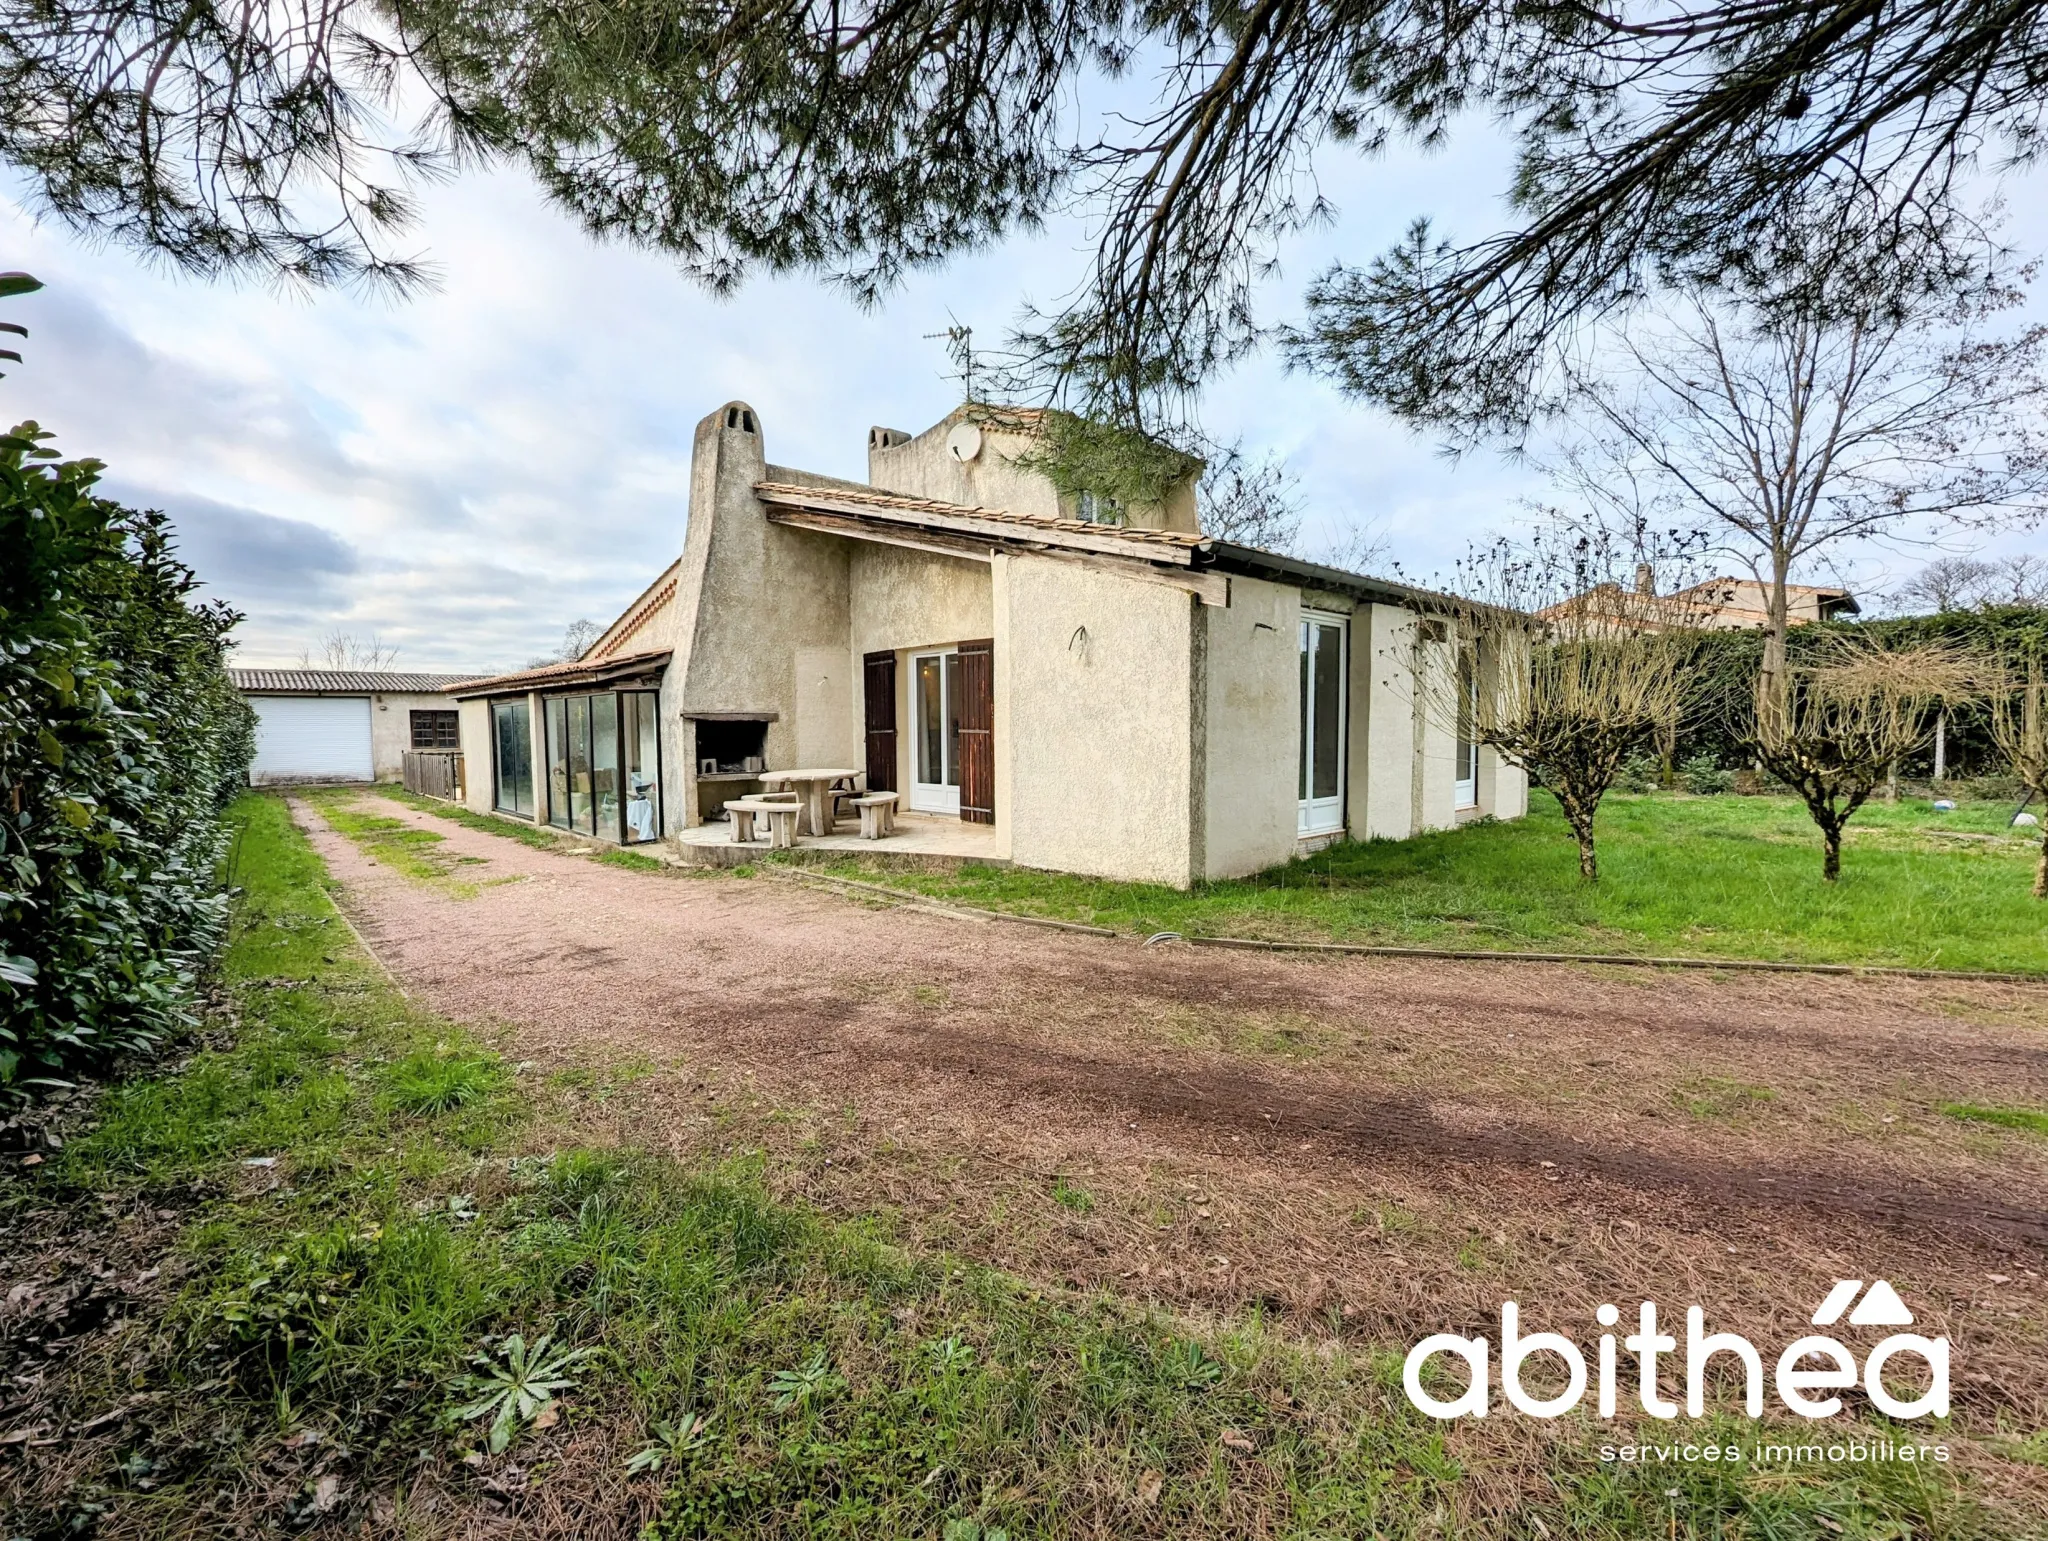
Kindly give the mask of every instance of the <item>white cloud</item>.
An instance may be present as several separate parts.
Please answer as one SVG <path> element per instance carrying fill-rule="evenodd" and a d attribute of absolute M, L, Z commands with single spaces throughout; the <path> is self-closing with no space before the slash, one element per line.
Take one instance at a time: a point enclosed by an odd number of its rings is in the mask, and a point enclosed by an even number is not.
<path fill-rule="evenodd" d="M 727 302 L 707 297 L 657 257 L 589 240 L 518 175 L 501 171 L 426 190 L 419 242 L 444 275 L 440 290 L 403 303 L 205 285 L 148 268 L 128 252 L 90 247 L 0 204 L 8 266 L 32 270 L 50 287 L 7 310 L 31 328 L 26 362 L 0 383 L 0 409 L 56 429 L 64 452 L 101 457 L 118 492 L 172 511 L 203 578 L 250 617 L 241 632 L 245 662 L 289 662 L 331 629 L 380 634 L 414 668 L 512 667 L 555 645 L 569 620 L 616 614 L 673 555 L 682 540 L 691 432 L 698 418 L 734 397 L 758 409 L 772 460 L 857 478 L 870 423 L 921 429 L 957 401 L 939 330 L 955 317 L 995 344 L 1026 297 L 1054 300 L 1086 269 L 1079 230 L 1059 224 L 915 278 L 874 313 L 810 278 L 758 281 Z M 1519 496 L 1541 492 L 1528 473 L 1487 455 L 1450 463 L 1427 441 L 1262 355 L 1218 383 L 1204 405 L 1210 431 L 1287 454 L 1301 476 L 1311 533 L 1375 523 L 1411 574 L 1443 569 L 1472 538 L 1515 521 Z M 1296 313 L 1302 283 L 1334 259 L 1367 260 L 1425 211 L 1459 237 L 1495 229 L 1508 165 L 1500 142 L 1482 127 L 1455 138 L 1451 152 L 1367 162 L 1333 149 L 1317 168 L 1341 218 L 1290 243 L 1266 294 L 1269 321 Z"/>

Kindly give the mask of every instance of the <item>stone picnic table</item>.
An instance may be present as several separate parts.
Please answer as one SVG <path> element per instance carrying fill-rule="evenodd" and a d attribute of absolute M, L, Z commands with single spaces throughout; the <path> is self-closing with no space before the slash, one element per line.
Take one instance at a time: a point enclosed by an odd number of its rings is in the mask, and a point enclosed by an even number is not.
<path fill-rule="evenodd" d="M 787 785 L 797 792 L 803 811 L 799 834 L 828 835 L 833 832 L 834 820 L 830 789 L 835 781 L 852 779 L 858 774 L 857 770 L 842 768 L 802 768 L 762 772 L 759 778 L 765 786 Z"/>

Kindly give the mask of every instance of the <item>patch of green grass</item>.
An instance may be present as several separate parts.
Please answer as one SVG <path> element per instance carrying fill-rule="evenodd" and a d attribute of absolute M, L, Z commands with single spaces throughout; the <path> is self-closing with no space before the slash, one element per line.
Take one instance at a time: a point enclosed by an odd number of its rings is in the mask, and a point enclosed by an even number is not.
<path fill-rule="evenodd" d="M 1945 1116 L 1965 1121 L 1987 1124 L 2042 1135 L 2048 1135 L 2048 1112 L 2033 1109 L 1985 1107 L 1973 1104 L 1946 1104 L 1940 1109 Z"/>
<path fill-rule="evenodd" d="M 1250 878 L 1199 885 L 1190 891 L 972 863 L 951 872 L 882 871 L 851 860 L 821 869 L 980 907 L 1112 927 L 1123 932 L 1642 955 L 1738 958 L 2048 973 L 2048 910 L 2030 896 L 2035 844 L 2005 829 L 2010 806 L 1979 802 L 1937 814 L 1924 803 L 1869 804 L 1851 821 L 1839 884 L 1822 882 L 1819 836 L 1801 803 L 1778 796 L 1609 795 L 1599 815 L 1601 880 L 1591 887 L 1578 879 L 1575 848 L 1553 798 L 1538 789 L 1527 819 L 1485 822 L 1402 841 L 1348 842 Z"/>
<path fill-rule="evenodd" d="M 368 856 L 417 881 L 433 884 L 457 899 L 473 898 L 478 891 L 478 884 L 455 876 L 457 867 L 471 863 L 444 849 L 444 835 L 416 827 L 408 821 L 375 812 L 361 801 L 359 788 L 319 788 L 303 794 L 332 828 L 362 848 Z"/>
<path fill-rule="evenodd" d="M 515 840 L 536 849 L 560 850 L 572 844 L 566 838 L 558 836 L 550 827 L 513 817 L 477 813 L 460 804 L 418 795 L 397 783 L 378 783 L 372 790 L 378 795 L 477 831 Z"/>
<path fill-rule="evenodd" d="M 379 795 L 472 830 L 514 840 L 533 848 L 558 852 L 590 850 L 589 843 L 574 840 L 547 826 L 516 818 L 490 814 L 479 814 L 462 805 L 421 796 L 397 784 L 379 783 L 373 790 Z M 642 851 L 607 845 L 595 850 L 594 861 L 632 871 L 687 878 L 726 876 L 725 870 L 708 866 L 679 866 Z"/>
<path fill-rule="evenodd" d="M 643 1513 L 610 1473 L 563 1469 L 607 1450 L 653 1502 L 649 1541 L 718 1538 L 1010 1537 L 1493 1534 L 1503 1516 L 1474 1497 L 1450 1432 L 1411 1409 L 1399 1389 L 1399 1346 L 1311 1347 L 1251 1316 L 1197 1328 L 1114 1298 L 1048 1289 L 955 1256 L 908 1253 L 874 1220 L 843 1224 L 771 1197 L 757 1157 L 697 1168 L 633 1149 L 526 1151 L 519 1140 L 543 1087 L 508 1071 L 486 1046 L 405 1002 L 338 926 L 319 863 L 274 797 L 241 802 L 243 890 L 225 972 L 238 1007 L 231 1042 L 109 1096 L 101 1124 L 38 1170 L 51 1192 L 134 1207 L 202 1193 L 183 1238 L 183 1282 L 159 1315 L 129 1328 L 106 1400 L 161 1393 L 117 1444 L 89 1447 L 77 1480 L 120 1533 L 215 1534 L 216 1505 L 229 1490 L 278 1507 L 301 1492 L 292 1448 L 347 1451 L 348 1524 L 424 1484 L 458 1500 L 476 1479 L 457 1464 L 518 1463 L 528 1482 L 569 1481 L 588 1534 L 638 1527 Z M 1855 1516 L 1867 1534 L 1987 1538 L 2024 1533 L 1975 1498 L 1961 1470 L 1901 1475 L 1879 1462 L 1775 1473 L 1617 1471 L 1588 1452 L 1621 1432 L 1589 1424 L 1525 1443 L 1544 1468 L 1510 1484 L 1528 1533 L 1572 1537 L 1814 1535 L 1821 1516 Z M 8 1535 L 63 1532 L 62 1505 L 8 1518 Z M 528 1386 L 533 1405 L 502 1421 L 506 1387 Z M 574 1440 L 582 1423 L 623 1430 L 623 1439 Z M 246 1181 L 250 1156 L 276 1161 L 266 1181 Z M 155 1471 L 147 1493 L 122 1476 Z"/>
<path fill-rule="evenodd" d="M 1671 1090 L 1670 1101 L 1696 1118 L 1709 1119 L 1731 1119 L 1772 1101 L 1775 1095 L 1770 1088 L 1740 1082 L 1719 1076 L 1698 1076 L 1681 1083 Z"/>
<path fill-rule="evenodd" d="M 446 1113 L 473 1105 L 487 1097 L 504 1079 L 502 1064 L 493 1056 L 438 1044 L 431 1048 L 417 1049 L 380 1071 L 386 1105 L 404 1113 L 420 1116 Z"/>
<path fill-rule="evenodd" d="M 1053 1199 L 1062 1206 L 1076 1213 L 1085 1214 L 1095 1209 L 1095 1199 L 1085 1188 L 1075 1184 L 1063 1176 L 1055 1179 L 1051 1192 Z"/>
<path fill-rule="evenodd" d="M 660 872 L 669 868 L 669 864 L 641 852 L 620 848 L 607 848 L 600 851 L 594 859 L 600 863 L 630 870 L 649 872 Z"/>

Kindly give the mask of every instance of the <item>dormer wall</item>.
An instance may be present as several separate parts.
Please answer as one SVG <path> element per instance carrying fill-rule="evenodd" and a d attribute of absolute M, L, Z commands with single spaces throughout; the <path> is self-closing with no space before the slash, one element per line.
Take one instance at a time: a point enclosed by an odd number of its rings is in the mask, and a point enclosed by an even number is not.
<path fill-rule="evenodd" d="M 1038 443 L 1039 412 L 1027 409 L 992 409 L 966 404 L 920 434 L 880 427 L 870 429 L 868 445 L 869 483 L 878 489 L 895 493 L 1046 518 L 1073 520 L 1085 517 L 1077 496 L 1061 493 L 1044 473 L 1021 463 Z M 1160 504 L 1134 504 L 1121 508 L 1122 522 L 1131 527 L 1197 532 L 1196 473 L 1170 488 Z"/>

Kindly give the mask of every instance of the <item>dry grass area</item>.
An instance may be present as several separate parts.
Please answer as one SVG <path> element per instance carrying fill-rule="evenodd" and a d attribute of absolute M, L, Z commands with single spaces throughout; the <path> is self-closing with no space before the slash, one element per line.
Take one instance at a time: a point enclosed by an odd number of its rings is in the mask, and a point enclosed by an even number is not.
<path fill-rule="evenodd" d="M 344 838 L 315 836 L 378 953 L 436 1009 L 504 1032 L 510 1053 L 542 1066 L 610 1139 L 696 1157 L 763 1148 L 777 1190 L 843 1216 L 882 1215 L 909 1236 L 1032 1277 L 1096 1287 L 1216 1319 L 1258 1307 L 1306 1338 L 1398 1346 L 1434 1330 L 1483 1331 L 1507 1295 L 1583 1341 L 1598 1301 L 1705 1304 L 1714 1323 L 1772 1345 L 1791 1340 L 1836 1277 L 1890 1277 L 1928 1330 L 1955 1341 L 1958 1417 L 1977 1460 L 2048 1503 L 2040 1469 L 1994 1453 L 2048 1422 L 2048 1139 L 1945 1115 L 1949 1105 L 2048 1108 L 2048 990 L 2005 985 L 1320 959 L 1160 948 L 879 909 L 760 877 L 672 881 L 529 850 L 408 813 L 513 882 L 462 900 L 367 862 Z"/>

